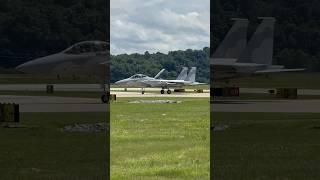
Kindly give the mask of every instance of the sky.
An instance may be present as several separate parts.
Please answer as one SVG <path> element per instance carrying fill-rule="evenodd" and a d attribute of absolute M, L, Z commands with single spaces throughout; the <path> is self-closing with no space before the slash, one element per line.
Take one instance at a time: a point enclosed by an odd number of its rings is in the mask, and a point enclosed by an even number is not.
<path fill-rule="evenodd" d="M 210 41 L 210 0 L 111 0 L 111 54 L 121 54 L 125 53 L 129 54 L 134 53 L 143 53 L 148 50 L 151 53 L 159 52 L 166 53 L 169 51 L 191 49 L 201 49 L 204 47 L 209 47 Z"/>

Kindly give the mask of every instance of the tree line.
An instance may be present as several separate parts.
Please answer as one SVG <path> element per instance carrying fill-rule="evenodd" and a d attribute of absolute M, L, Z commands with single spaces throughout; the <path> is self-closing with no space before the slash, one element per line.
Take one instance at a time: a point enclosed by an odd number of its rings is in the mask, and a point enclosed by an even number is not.
<path fill-rule="evenodd" d="M 183 50 L 175 51 L 171 51 L 166 54 L 158 52 L 150 54 L 147 50 L 144 54 L 131 54 L 111 55 L 111 83 L 121 79 L 127 78 L 137 73 L 141 73 L 153 77 L 163 68 L 167 69 L 160 78 L 163 78 L 175 79 L 178 75 L 184 66 L 189 68 L 194 66 L 197 67 L 197 74 L 196 81 L 208 83 L 210 78 L 209 73 L 209 58 L 210 50 L 207 46 L 201 50 L 194 50 L 188 49 L 184 51 Z"/>
<path fill-rule="evenodd" d="M 108 17 L 109 8 L 108 10 L 106 1 L 102 0 L 30 0 L 0 0 L 0 67 L 12 67 L 35 58 L 59 52 L 64 49 L 75 43 L 86 40 L 100 40 L 107 41 L 109 32 Z"/>
<path fill-rule="evenodd" d="M 45 0 L 0 0 L 0 66 L 6 68 L 15 66 L 38 57 L 49 55 L 60 51 L 75 43 L 85 40 L 100 40 L 107 41 L 109 37 L 109 10 L 105 0 Z M 297 68 L 304 67 L 311 71 L 320 71 L 320 49 L 318 43 L 320 39 L 320 1 L 316 0 L 301 1 L 297 0 L 214 0 L 212 4 L 212 47 L 211 54 L 233 24 L 230 18 L 237 17 L 248 18 L 251 23 L 249 29 L 249 38 L 260 22 L 256 17 L 263 16 L 272 16 L 276 18 L 274 63 L 284 65 L 289 68 Z M 209 74 L 209 57 L 209 48 L 198 50 L 172 51 L 167 54 L 157 53 L 151 54 L 147 52 L 143 54 L 124 54 L 111 57 L 112 64 L 111 73 L 113 81 L 130 76 L 135 73 L 140 72 L 152 76 L 164 67 L 168 70 L 163 77 L 174 78 L 178 74 L 183 66 L 198 66 L 198 81 L 208 82 Z"/>

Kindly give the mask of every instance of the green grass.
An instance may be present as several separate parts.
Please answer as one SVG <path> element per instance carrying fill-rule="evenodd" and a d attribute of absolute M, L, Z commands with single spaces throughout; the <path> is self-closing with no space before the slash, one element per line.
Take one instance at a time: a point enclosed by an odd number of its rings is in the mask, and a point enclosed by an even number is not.
<path fill-rule="evenodd" d="M 111 174 L 113 180 L 132 179 L 209 179 L 209 99 L 203 98 L 164 98 L 182 100 L 182 104 L 131 104 L 127 101 L 137 100 L 141 98 L 121 98 L 111 104 Z M 212 117 L 216 125 L 229 125 L 228 129 L 224 131 L 215 131 L 212 135 L 212 154 L 214 165 L 212 174 L 214 179 L 232 180 L 237 179 L 274 179 L 278 180 L 289 179 L 318 179 L 320 172 L 319 164 L 320 160 L 320 114 L 300 113 L 213 113 Z M 60 131 L 61 127 L 76 123 L 89 123 L 105 121 L 106 113 L 22 113 L 21 123 L 28 128 L 12 129 L 0 128 L 0 179 L 7 180 L 23 178 L 28 179 L 47 179 L 52 176 L 56 179 L 67 179 L 75 176 L 86 177 L 103 175 L 103 161 L 106 157 L 104 148 L 105 136 L 101 133 L 65 133 Z"/>
<path fill-rule="evenodd" d="M 112 102 L 112 131 L 111 162 L 112 179 L 209 179 L 209 103 L 208 99 L 189 98 L 183 99 L 181 104 L 131 104 L 127 102 L 137 98 L 121 98 L 116 102 Z M 0 167 L 0 179 L 35 179 L 70 179 L 70 177 L 82 177 L 103 176 L 103 163 L 106 157 L 104 148 L 105 136 L 101 133 L 64 133 L 59 130 L 66 125 L 77 123 L 103 122 L 107 114 L 103 113 L 22 113 L 21 125 L 27 128 L 9 129 L 0 127 L 0 164 L 5 166 Z"/>
<path fill-rule="evenodd" d="M 100 98 L 101 94 L 101 92 L 81 92 L 61 91 L 56 91 L 52 94 L 49 94 L 45 92 L 41 91 L 0 91 L 0 95 L 10 95 L 31 96 L 42 96 L 63 97 L 71 97 L 92 98 Z M 274 94 L 250 93 L 240 93 L 242 94 L 238 97 L 215 97 L 215 99 L 220 100 L 280 100 Z M 306 100 L 311 99 L 309 100 L 316 99 L 320 99 L 320 95 L 300 95 L 299 94 L 298 99 L 304 99 Z M 159 92 L 155 92 L 159 94 L 161 93 Z"/>
<path fill-rule="evenodd" d="M 320 114 L 286 113 L 214 113 L 212 116 L 216 125 L 222 124 L 231 126 L 226 131 L 217 131 L 212 134 L 212 146 L 213 152 L 212 156 L 214 160 L 213 178 L 216 179 L 232 180 L 237 179 L 254 179 L 265 180 L 274 179 L 285 180 L 283 179 L 298 180 L 303 179 L 316 180 L 320 175 L 320 166 L 319 168 L 320 157 L 319 153 L 320 149 L 320 145 L 319 141 L 320 135 Z"/>
<path fill-rule="evenodd" d="M 3 180 L 27 179 L 25 180 L 42 179 L 69 179 L 73 177 L 103 177 L 104 173 L 104 162 L 106 159 L 105 143 L 107 139 L 103 133 L 69 133 L 63 132 L 59 129 L 67 125 L 71 125 L 77 123 L 86 123 L 105 122 L 106 118 L 106 113 L 21 113 L 21 124 L 27 128 L 0 128 L 0 162 L 1 166 L 0 171 L 0 179 Z"/>
<path fill-rule="evenodd" d="M 209 179 L 209 103 L 209 99 L 190 98 L 176 99 L 184 101 L 180 104 L 129 104 L 128 100 L 136 100 L 140 98 L 120 98 L 118 102 L 112 103 L 111 110 L 112 128 L 111 155 L 112 169 L 111 167 L 112 179 L 194 179 Z M 153 98 L 143 98 L 147 100 Z"/>

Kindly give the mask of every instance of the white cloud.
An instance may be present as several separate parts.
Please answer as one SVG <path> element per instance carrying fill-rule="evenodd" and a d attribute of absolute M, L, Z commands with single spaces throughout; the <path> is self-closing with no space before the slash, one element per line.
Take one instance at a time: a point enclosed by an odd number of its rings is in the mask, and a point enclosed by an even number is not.
<path fill-rule="evenodd" d="M 166 53 L 173 50 L 194 49 L 200 49 L 206 46 L 209 46 L 210 36 L 210 0 L 173 0 L 175 1 L 167 0 L 111 0 L 111 54 L 130 53 L 144 53 L 145 51 L 154 52 L 161 52 Z"/>

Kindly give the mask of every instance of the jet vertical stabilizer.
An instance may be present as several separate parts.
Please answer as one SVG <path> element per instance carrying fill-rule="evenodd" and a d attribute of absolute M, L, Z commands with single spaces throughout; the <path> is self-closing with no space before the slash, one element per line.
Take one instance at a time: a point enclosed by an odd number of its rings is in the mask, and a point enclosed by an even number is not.
<path fill-rule="evenodd" d="M 195 82 L 196 76 L 196 67 L 192 67 L 188 74 L 188 75 L 185 80 L 186 81 Z"/>
<path fill-rule="evenodd" d="M 243 52 L 240 56 L 238 62 L 243 63 L 254 63 L 261 64 L 272 65 L 273 54 L 274 32 L 274 28 L 276 20 L 272 17 L 260 17 L 262 18 L 258 18 L 263 20 L 252 37 L 247 46 Z"/>
<path fill-rule="evenodd" d="M 237 59 L 243 51 L 245 49 L 247 42 L 247 30 L 249 22 L 247 19 L 234 18 L 231 20 L 235 20 L 234 24 L 225 37 L 223 41 L 222 41 L 217 49 L 213 55 L 213 58 L 224 58 Z"/>
<path fill-rule="evenodd" d="M 187 67 L 183 67 L 182 71 L 181 71 L 176 80 L 185 80 L 187 76 L 188 70 L 188 68 Z"/>

